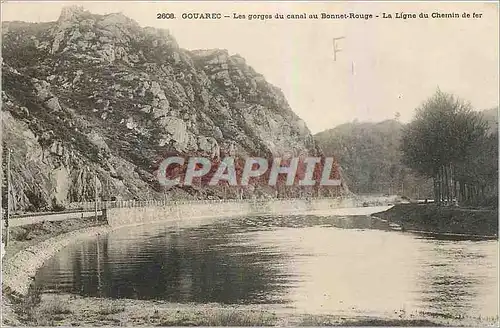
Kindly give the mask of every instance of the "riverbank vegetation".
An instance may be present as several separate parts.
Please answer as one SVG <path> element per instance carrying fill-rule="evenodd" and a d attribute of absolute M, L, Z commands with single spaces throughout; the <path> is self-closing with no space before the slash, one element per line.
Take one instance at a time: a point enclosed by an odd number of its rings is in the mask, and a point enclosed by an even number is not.
<path fill-rule="evenodd" d="M 357 194 L 396 194 L 413 199 L 435 199 L 439 204 L 458 202 L 460 206 L 496 206 L 498 190 L 497 186 L 498 178 L 498 107 L 476 112 L 467 102 L 439 90 L 417 109 L 413 121 L 406 124 L 400 121 L 398 112 L 394 119 L 377 122 L 360 122 L 356 120 L 316 134 L 314 138 L 326 156 L 336 156 L 342 169 L 342 173 L 351 191 Z"/>
<path fill-rule="evenodd" d="M 226 305 L 214 303 L 208 304 L 184 304 L 155 301 L 124 299 L 86 298 L 74 295 L 60 294 L 43 294 L 35 307 L 30 308 L 26 323 L 31 326 L 71 326 L 75 325 L 86 326 L 104 325 L 121 326 L 472 326 L 476 325 L 487 326 L 494 324 L 499 318 L 451 317 L 438 316 L 428 313 L 408 313 L 401 309 L 381 317 L 370 316 L 352 317 L 344 315 L 324 315 L 296 313 L 292 310 L 274 305 Z"/>
<path fill-rule="evenodd" d="M 437 204 L 448 204 L 457 203 L 461 205 L 498 207 L 498 127 L 491 127 L 485 118 L 480 112 L 474 111 L 469 103 L 454 96 L 438 90 L 435 94 L 426 101 L 417 109 L 415 118 L 404 129 L 401 145 L 404 164 L 419 173 L 432 178 L 434 199 Z"/>

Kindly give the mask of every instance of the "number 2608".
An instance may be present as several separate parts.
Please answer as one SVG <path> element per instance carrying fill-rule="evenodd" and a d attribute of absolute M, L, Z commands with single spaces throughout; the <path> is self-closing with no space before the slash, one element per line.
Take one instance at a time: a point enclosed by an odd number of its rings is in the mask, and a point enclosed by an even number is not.
<path fill-rule="evenodd" d="M 175 19 L 175 15 L 172 13 L 157 13 L 157 19 Z"/>

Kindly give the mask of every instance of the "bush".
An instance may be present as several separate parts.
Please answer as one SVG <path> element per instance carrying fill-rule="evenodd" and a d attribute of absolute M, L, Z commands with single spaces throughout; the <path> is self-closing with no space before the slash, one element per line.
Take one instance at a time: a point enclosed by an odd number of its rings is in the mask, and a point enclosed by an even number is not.
<path fill-rule="evenodd" d="M 66 210 L 66 207 L 63 205 L 57 202 L 56 198 L 54 197 L 52 200 L 52 211 L 53 211 L 57 212 Z"/>

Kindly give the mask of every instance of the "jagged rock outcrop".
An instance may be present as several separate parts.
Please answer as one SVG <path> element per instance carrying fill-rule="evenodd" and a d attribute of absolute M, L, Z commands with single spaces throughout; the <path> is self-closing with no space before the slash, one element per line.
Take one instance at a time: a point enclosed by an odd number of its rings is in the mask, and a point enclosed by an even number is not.
<path fill-rule="evenodd" d="M 243 58 L 218 49 L 189 51 L 180 48 L 168 31 L 142 27 L 122 14 L 95 15 L 78 7 L 64 8 L 57 22 L 36 24 L 20 22 L 5 22 L 3 26 L 3 107 L 4 145 L 16 149 L 13 154 L 18 183 L 16 201 L 19 207 L 41 207 L 56 203 L 92 200 L 94 173 L 98 176 L 102 194 L 131 198 L 165 197 L 152 175 L 164 153 L 175 151 L 185 154 L 201 154 L 215 158 L 229 154 L 245 156 L 319 155 L 319 150 L 304 122 L 293 113 L 281 91 L 248 66 Z M 168 191 L 171 197 L 188 197 L 194 190 L 176 188 Z M 16 144 L 23 145 L 19 152 Z"/>

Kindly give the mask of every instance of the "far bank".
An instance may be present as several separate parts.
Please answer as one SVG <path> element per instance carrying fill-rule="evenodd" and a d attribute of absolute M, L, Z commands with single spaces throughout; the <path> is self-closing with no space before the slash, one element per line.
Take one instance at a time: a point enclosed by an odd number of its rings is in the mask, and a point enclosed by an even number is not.
<path fill-rule="evenodd" d="M 375 213 L 372 216 L 392 222 L 401 226 L 402 230 L 411 230 L 422 231 L 432 233 L 445 233 L 482 236 L 492 238 L 498 238 L 498 209 L 472 209 L 456 207 L 450 207 L 440 206 L 433 204 L 398 204 L 386 211 Z"/>

